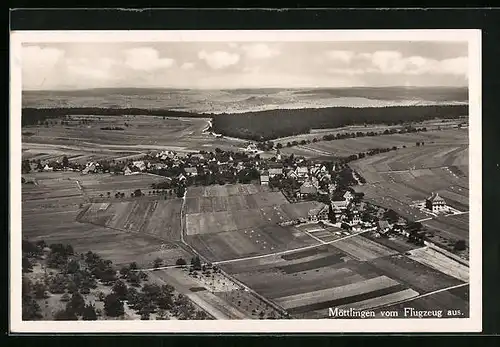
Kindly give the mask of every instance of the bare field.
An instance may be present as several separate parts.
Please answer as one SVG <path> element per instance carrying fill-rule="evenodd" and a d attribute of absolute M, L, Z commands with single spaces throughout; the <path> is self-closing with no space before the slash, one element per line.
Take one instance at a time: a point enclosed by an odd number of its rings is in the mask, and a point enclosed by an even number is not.
<path fill-rule="evenodd" d="M 406 257 L 402 255 L 394 255 L 396 256 L 391 256 L 374 259 L 369 261 L 369 265 L 373 266 L 374 270 L 389 277 L 396 279 L 421 293 L 426 293 L 464 283 L 459 280 Z"/>
<path fill-rule="evenodd" d="M 243 230 L 202 234 L 187 236 L 187 241 L 204 256 L 212 261 L 220 261 L 252 256 L 272 253 L 312 245 L 319 244 L 319 242 L 305 234 L 299 232 L 292 227 L 282 227 L 275 224 Z"/>
<path fill-rule="evenodd" d="M 227 211 L 233 211 L 259 208 L 277 205 L 287 204 L 287 201 L 281 192 L 262 192 L 254 194 L 249 194 L 222 196 L 196 197 L 186 198 L 186 213 L 188 214 L 205 213 Z"/>
<path fill-rule="evenodd" d="M 186 198 L 213 197 L 224 197 L 238 195 L 246 195 L 255 194 L 263 192 L 268 192 L 269 188 L 266 186 L 251 184 L 228 184 L 224 185 L 202 186 L 194 187 L 190 187 L 187 189 Z"/>
<path fill-rule="evenodd" d="M 30 126 L 22 129 L 34 134 L 22 138 L 24 154 L 23 159 L 33 158 L 54 159 L 60 159 L 63 155 L 80 156 L 72 159 L 81 162 L 103 158 L 110 159 L 123 157 L 136 154 L 146 153 L 152 150 L 164 149 L 180 152 L 198 152 L 199 150 L 220 148 L 230 150 L 236 150 L 240 145 L 239 141 L 222 138 L 218 138 L 202 131 L 208 126 L 208 119 L 198 118 L 184 118 L 145 116 L 133 116 L 129 115 L 117 116 L 87 116 L 71 116 L 70 125 Z M 83 118 L 95 120 L 87 125 L 79 124 L 79 120 Z M 120 127 L 125 130 L 100 130 L 105 127 Z"/>
<path fill-rule="evenodd" d="M 404 318 L 404 308 L 412 308 L 418 311 L 432 311 L 443 310 L 443 317 L 448 318 L 465 318 L 469 317 L 468 285 L 460 288 L 445 291 L 421 298 L 417 298 L 408 302 L 385 307 L 384 310 L 396 310 L 402 313 L 398 317 Z M 457 295 L 457 290 L 461 291 L 461 295 Z M 467 295 L 463 295 L 463 293 L 467 293 Z"/>
<path fill-rule="evenodd" d="M 393 250 L 361 236 L 355 236 L 344 240 L 340 240 L 331 246 L 338 248 L 348 254 L 354 258 L 359 260 L 364 261 L 386 256 L 392 255 L 398 253 Z"/>
<path fill-rule="evenodd" d="M 441 272 L 465 282 L 469 282 L 469 268 L 466 266 L 456 261 L 429 247 L 424 247 L 426 248 L 421 248 L 410 251 L 409 258 L 435 269 Z"/>
<path fill-rule="evenodd" d="M 447 129 L 445 130 L 436 130 L 418 133 L 396 134 L 384 135 L 369 137 L 369 136 L 329 141 L 324 141 L 291 147 L 283 147 L 282 152 L 288 155 L 293 154 L 307 157 L 330 156 L 347 156 L 367 151 L 374 148 L 391 148 L 395 146 L 399 148 L 403 146 L 414 147 L 417 142 L 424 142 L 425 146 L 436 145 L 444 146 L 460 144 L 467 144 L 467 131 L 462 129 Z M 300 141 L 307 138 L 311 139 L 315 137 L 320 138 L 327 133 L 317 134 L 310 136 L 300 136 Z M 372 131 L 361 128 L 354 131 Z M 341 133 L 345 131 L 331 132 L 334 133 Z"/>
<path fill-rule="evenodd" d="M 258 208 L 227 211 L 200 213 L 192 213 L 186 215 L 187 234 L 190 235 L 207 234 L 230 231 L 236 231 L 262 227 L 269 225 L 275 225 L 281 222 L 289 221 L 307 217 L 308 212 L 313 208 L 320 206 L 319 202 L 302 202 L 293 204 L 287 203 L 282 205 L 266 206 Z M 282 200 L 282 195 L 272 196 L 272 199 Z M 261 205 L 264 202 L 260 201 Z M 269 205 L 269 202 L 264 203 Z"/>
<path fill-rule="evenodd" d="M 453 242 L 460 239 L 464 240 L 468 245 L 469 241 L 469 227 L 468 214 L 463 214 L 459 215 L 443 216 L 435 219 L 423 222 L 428 231 L 430 231 L 447 239 Z"/>
<path fill-rule="evenodd" d="M 91 204 L 86 211 L 79 219 L 83 222 L 92 223 L 123 231 L 130 231 L 149 234 L 153 235 L 167 241 L 179 241 L 181 230 L 181 211 L 182 199 L 174 199 L 172 200 L 139 200 L 124 202 L 98 203 Z"/>
<path fill-rule="evenodd" d="M 33 173 L 30 177 L 35 179 L 37 185 L 22 185 L 22 223 L 19 227 L 23 237 L 32 240 L 44 240 L 48 243 L 69 243 L 79 252 L 85 252 L 89 250 L 96 252 L 118 264 L 126 264 L 135 261 L 142 266 L 148 266 L 155 258 L 159 257 L 172 264 L 180 257 L 189 257 L 189 254 L 174 244 L 167 242 L 162 246 L 162 242 L 157 238 L 146 234 L 126 233 L 101 226 L 77 221 L 87 209 L 92 210 L 97 214 L 100 208 L 104 206 L 109 208 L 106 203 L 92 204 L 87 204 L 85 196 L 78 187 L 76 174 L 71 172 L 49 172 L 45 173 Z M 161 222 L 172 223 L 172 219 L 165 220 L 159 215 L 149 221 L 150 225 L 155 225 L 154 230 L 158 230 L 164 233 L 169 230 Z M 169 234 L 171 241 L 179 238 L 179 227 L 177 227 L 175 235 Z M 161 204 L 170 205 L 172 201 L 162 201 Z M 176 203 L 180 213 L 180 202 Z M 164 214 L 168 209 L 159 212 Z M 94 174 L 93 179 L 98 178 Z"/>

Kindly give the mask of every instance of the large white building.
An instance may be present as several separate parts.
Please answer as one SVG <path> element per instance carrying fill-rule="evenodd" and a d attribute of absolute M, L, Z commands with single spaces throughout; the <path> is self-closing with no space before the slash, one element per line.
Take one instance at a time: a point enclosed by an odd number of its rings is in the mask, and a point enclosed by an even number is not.
<path fill-rule="evenodd" d="M 427 209 L 431 210 L 434 213 L 438 213 L 443 211 L 447 209 L 447 206 L 445 201 L 442 197 L 437 194 L 439 193 L 433 193 L 430 197 L 426 199 L 426 203 L 425 204 Z"/>

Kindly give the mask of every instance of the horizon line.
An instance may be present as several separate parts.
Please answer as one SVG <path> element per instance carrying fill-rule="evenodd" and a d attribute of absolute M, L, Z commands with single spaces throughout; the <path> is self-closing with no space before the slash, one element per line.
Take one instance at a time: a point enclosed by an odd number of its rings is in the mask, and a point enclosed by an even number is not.
<path fill-rule="evenodd" d="M 357 86 L 335 87 L 327 87 L 329 86 L 321 87 L 242 87 L 232 88 L 228 87 L 220 88 L 202 88 L 198 87 L 194 88 L 170 87 L 97 87 L 89 88 L 67 89 L 22 89 L 22 92 L 72 92 L 98 90 L 112 90 L 110 89 L 119 90 L 129 89 L 144 90 L 221 90 L 254 90 L 271 89 L 290 90 L 319 89 L 317 90 L 326 89 L 388 89 L 392 88 L 411 89 L 436 89 L 440 88 L 457 89 L 468 89 L 470 86 L 414 86 L 395 85 L 391 86 Z"/>

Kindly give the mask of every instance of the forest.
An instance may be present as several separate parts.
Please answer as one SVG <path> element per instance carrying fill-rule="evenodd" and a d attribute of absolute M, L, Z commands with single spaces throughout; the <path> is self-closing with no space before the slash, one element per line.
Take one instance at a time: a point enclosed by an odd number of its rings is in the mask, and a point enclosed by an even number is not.
<path fill-rule="evenodd" d="M 257 141 L 266 141 L 282 137 L 290 136 L 307 133 L 312 129 L 333 128 L 355 125 L 382 124 L 392 125 L 413 123 L 437 118 L 444 119 L 453 119 L 468 115 L 468 105 L 435 105 L 431 106 L 400 106 L 361 108 L 339 107 L 311 109 L 281 109 L 233 114 L 200 114 L 191 112 L 168 110 L 132 108 L 22 108 L 22 126 L 39 125 L 48 119 L 61 118 L 72 115 L 97 115 L 101 116 L 112 115 L 145 115 L 165 117 L 183 117 L 212 118 L 213 122 L 212 131 L 223 135 Z"/>
<path fill-rule="evenodd" d="M 265 141 L 273 139 L 307 133 L 312 129 L 333 128 L 355 125 L 382 124 L 392 125 L 418 122 L 437 118 L 444 119 L 452 119 L 468 115 L 468 105 L 437 105 L 435 106 L 406 106 L 359 108 L 340 107 L 313 109 L 299 109 L 287 110 L 283 109 L 235 114 L 224 114 L 216 115 L 213 120 L 213 128 L 214 132 L 228 136 L 242 138 L 257 141 Z"/>

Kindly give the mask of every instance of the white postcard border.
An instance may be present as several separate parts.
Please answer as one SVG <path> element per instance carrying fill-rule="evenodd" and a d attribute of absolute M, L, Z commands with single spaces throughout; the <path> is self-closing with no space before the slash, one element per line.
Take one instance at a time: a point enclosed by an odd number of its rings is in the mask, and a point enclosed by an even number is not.
<path fill-rule="evenodd" d="M 482 328 L 482 177 L 481 114 L 481 30 L 458 29 L 454 30 L 324 30 L 298 31 L 294 30 L 254 31 L 20 31 L 11 33 L 10 68 L 10 215 L 9 223 L 10 261 L 10 332 L 15 333 L 310 333 L 360 333 L 383 332 L 387 333 L 436 332 L 480 332 Z M 470 258 L 470 317 L 457 319 L 382 319 L 266 320 L 186 321 L 175 320 L 159 321 L 91 321 L 64 322 L 58 321 L 22 321 L 21 310 L 21 260 L 22 256 L 21 247 L 21 166 L 21 98 L 22 94 L 21 49 L 23 43 L 78 42 L 155 42 L 159 41 L 186 42 L 202 41 L 223 42 L 338 41 L 467 41 L 469 45 L 469 112 Z"/>

